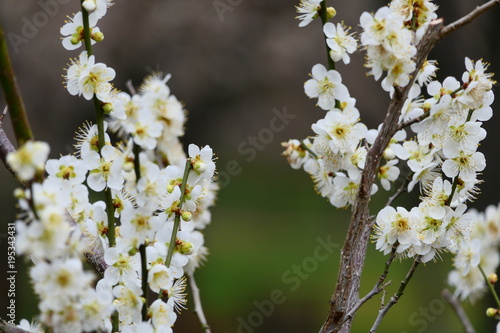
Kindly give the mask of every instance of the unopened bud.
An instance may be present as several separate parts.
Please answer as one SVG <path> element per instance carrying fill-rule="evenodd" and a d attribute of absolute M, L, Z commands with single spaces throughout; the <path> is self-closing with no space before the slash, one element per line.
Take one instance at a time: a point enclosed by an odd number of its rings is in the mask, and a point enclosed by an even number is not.
<path fill-rule="evenodd" d="M 82 7 L 88 12 L 93 12 L 96 8 L 96 4 L 95 0 L 86 0 L 82 3 Z"/>
<path fill-rule="evenodd" d="M 173 184 L 167 186 L 167 192 L 171 194 L 174 190 L 175 186 L 176 185 L 171 185 Z"/>
<path fill-rule="evenodd" d="M 112 110 L 113 112 L 113 107 L 111 103 L 103 103 L 102 107 L 105 114 L 109 114 Z"/>
<path fill-rule="evenodd" d="M 74 33 L 71 38 L 70 42 L 74 45 L 78 44 L 81 40 L 81 35 L 77 33 Z"/>
<path fill-rule="evenodd" d="M 393 150 L 390 148 L 386 148 L 388 149 L 385 149 L 383 153 L 383 157 L 387 160 L 391 160 L 395 158 L 395 154 Z"/>
<path fill-rule="evenodd" d="M 337 13 L 335 9 L 332 7 L 328 7 L 327 10 L 327 19 L 329 20 L 334 17 L 335 17 Z"/>
<path fill-rule="evenodd" d="M 192 217 L 192 213 L 188 211 L 183 211 L 181 215 L 183 221 L 187 222 L 191 221 Z"/>
<path fill-rule="evenodd" d="M 20 188 L 16 188 L 14 191 L 14 197 L 18 199 L 22 199 L 25 198 L 25 194 L 24 190 Z"/>
<path fill-rule="evenodd" d="M 206 171 L 206 164 L 204 162 L 198 161 L 193 166 L 193 170 L 198 174 L 200 174 Z"/>
<path fill-rule="evenodd" d="M 491 307 L 487 309 L 486 314 L 489 317 L 493 317 L 498 313 L 498 309 L 494 308 L 491 308 Z"/>
<path fill-rule="evenodd" d="M 96 32 L 91 34 L 91 37 L 94 41 L 99 42 L 103 40 L 104 38 L 104 36 L 102 32 Z"/>
<path fill-rule="evenodd" d="M 493 273 L 489 275 L 488 278 L 488 279 L 491 284 L 495 284 L 498 280 L 498 278 L 497 274 Z"/>
<path fill-rule="evenodd" d="M 126 172 L 132 172 L 130 171 L 134 170 L 134 163 L 129 161 L 129 162 L 124 163 L 123 166 L 123 170 Z"/>

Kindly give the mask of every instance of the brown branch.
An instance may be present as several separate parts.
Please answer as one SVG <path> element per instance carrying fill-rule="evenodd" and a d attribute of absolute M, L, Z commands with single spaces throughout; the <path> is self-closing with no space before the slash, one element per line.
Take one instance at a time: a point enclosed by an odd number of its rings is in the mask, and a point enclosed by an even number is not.
<path fill-rule="evenodd" d="M 342 249 L 338 275 L 335 290 L 330 301 L 330 310 L 327 318 L 320 332 L 350 332 L 352 318 L 344 321 L 345 317 L 358 301 L 360 278 L 364 263 L 367 246 L 374 222 L 369 217 L 368 205 L 371 191 L 383 152 L 398 129 L 398 122 L 402 108 L 419 70 L 430 52 L 440 39 L 440 34 L 443 23 L 441 18 L 430 23 L 425 35 L 417 46 L 417 54 L 415 58 L 416 68 L 408 85 L 404 87 L 396 87 L 381 129 L 372 147 L 368 153 L 356 201 L 354 205 L 351 220 L 344 245 Z"/>
<path fill-rule="evenodd" d="M 5 320 L 4 319 L 0 319 L 0 333 L 31 333 L 27 331 L 9 323 Z"/>
<path fill-rule="evenodd" d="M 449 290 L 445 288 L 441 293 L 443 298 L 450 304 L 460 321 L 466 333 L 476 333 L 476 332 L 469 319 L 457 298 L 452 295 Z"/>
<path fill-rule="evenodd" d="M 344 318 L 342 322 L 338 325 L 342 325 L 345 322 L 352 319 L 355 314 L 360 307 L 374 296 L 385 290 L 386 287 L 391 284 L 391 281 L 384 283 L 385 280 L 388 274 L 389 269 L 396 255 L 397 246 L 393 246 L 390 256 L 385 265 L 384 271 L 371 291 L 369 292 L 362 298 L 358 301 Z"/>
<path fill-rule="evenodd" d="M 494 6 L 500 4 L 500 0 L 491 0 L 482 5 L 478 6 L 471 12 L 463 17 L 452 23 L 444 27 L 441 31 L 441 38 L 442 38 L 451 33 L 471 22 L 476 18 Z"/>

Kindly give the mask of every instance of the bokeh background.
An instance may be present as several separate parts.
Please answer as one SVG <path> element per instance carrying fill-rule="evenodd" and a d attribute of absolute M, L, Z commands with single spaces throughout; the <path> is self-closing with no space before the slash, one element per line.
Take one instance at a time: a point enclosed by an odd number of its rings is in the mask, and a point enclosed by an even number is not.
<path fill-rule="evenodd" d="M 216 153 L 218 170 L 225 177 L 217 205 L 213 210 L 213 222 L 206 231 L 206 245 L 212 250 L 208 263 L 196 275 L 207 317 L 213 332 L 317 332 L 325 319 L 337 272 L 339 254 L 349 219 L 349 210 L 337 210 L 315 193 L 310 179 L 304 172 L 292 170 L 281 155 L 280 143 L 291 138 L 304 138 L 312 133 L 310 125 L 325 115 L 302 91 L 313 64 L 326 62 L 324 44 L 319 21 L 299 29 L 294 7 L 299 1 L 277 0 L 136 1 L 118 0 L 99 25 L 105 36 L 104 41 L 93 48 L 97 59 L 116 69 L 115 86 L 124 90 L 127 79 L 137 86 L 145 75 L 157 70 L 173 74 L 169 84 L 173 93 L 185 102 L 190 114 L 183 143 L 210 144 Z M 11 55 L 36 138 L 51 143 L 51 158 L 72 151 L 73 134 L 84 121 L 93 119 L 92 103 L 68 94 L 63 85 L 61 76 L 70 58 L 78 56 L 78 51 L 68 52 L 61 47 L 59 30 L 67 16 L 78 11 L 78 0 L 1 0 L 0 5 L 0 20 L 5 32 L 23 38 L 21 43 L 11 45 Z M 456 317 L 440 296 L 451 266 L 449 256 L 443 255 L 442 261 L 420 267 L 400 303 L 391 310 L 380 328 L 380 332 L 461 332 Z M 444 79 L 447 75 L 462 76 L 465 56 L 490 62 L 491 71 L 500 73 L 500 5 L 471 24 L 443 40 L 430 55 L 440 63 L 439 78 Z M 385 114 L 389 97 L 363 68 L 363 52 L 357 52 L 348 66 L 339 63 L 338 68 L 357 103 L 363 121 L 371 128 L 375 128 Z M 482 194 L 472 206 L 480 210 L 499 201 L 499 118 L 496 114 L 485 126 L 489 134 L 480 149 L 486 154 L 488 163 L 483 175 Z M 5 235 L 7 223 L 14 220 L 16 212 L 12 192 L 18 185 L 0 165 L 0 242 L 2 257 L 0 267 L 5 267 Z M 333 1 L 338 14 L 334 21 L 343 21 L 357 32 L 360 13 L 374 11 L 387 2 L 370 0 Z M 35 302 L 24 272 L 23 258 L 17 258 L 17 321 L 36 314 Z M 439 14 L 449 23 L 465 14 L 484 1 L 474 0 L 444 0 L 435 2 L 440 6 Z M 361 293 L 370 290 L 381 272 L 385 258 L 370 246 L 362 279 Z M 478 332 L 492 332 L 495 321 L 484 316 L 485 308 L 494 304 L 489 297 L 474 305 L 464 304 Z M 378 295 L 360 310 L 354 322 L 353 332 L 367 332 L 371 326 L 380 303 Z M 174 327 L 180 332 L 201 332 L 190 303 Z M 265 137 L 276 110 L 295 116 L 281 131 Z M 387 291 L 392 294 L 412 262 L 394 263 L 389 278 L 394 283 Z M 324 240 L 339 246 L 322 261 L 313 259 L 315 250 Z M 4 316 L 6 305 L 6 269 L 0 269 L 0 315 Z M 264 138 L 255 154 L 242 152 L 259 133 Z M 386 195 L 381 191 L 372 202 L 372 213 L 383 204 Z M 42 21 L 43 4 L 56 3 L 46 21 Z M 38 18 L 39 27 L 30 33 L 24 25 Z M 415 198 L 407 197 L 398 203 L 409 206 L 415 203 Z M 12 135 L 8 117 L 3 127 Z M 500 104 L 495 101 L 494 110 L 499 110 Z M 0 107 L 6 103 L 1 95 Z"/>

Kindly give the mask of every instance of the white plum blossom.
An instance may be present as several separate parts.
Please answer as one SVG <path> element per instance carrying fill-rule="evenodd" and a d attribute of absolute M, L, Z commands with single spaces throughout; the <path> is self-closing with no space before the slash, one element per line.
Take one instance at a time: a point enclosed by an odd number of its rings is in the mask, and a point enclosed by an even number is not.
<path fill-rule="evenodd" d="M 66 83 L 68 91 L 72 95 L 83 95 L 85 99 L 90 100 L 96 95 L 99 98 L 108 94 L 112 87 L 109 81 L 113 80 L 115 76 L 115 71 L 102 63 L 95 63 L 95 55 L 88 56 L 87 51 L 83 51 L 80 55 L 78 60 L 72 60 L 72 65 L 68 68 L 66 76 Z"/>
<path fill-rule="evenodd" d="M 318 106 L 325 110 L 329 110 L 335 107 L 335 100 L 344 100 L 349 96 L 347 88 L 342 84 L 341 75 L 336 70 L 327 70 L 322 64 L 316 64 L 312 69 L 312 79 L 310 79 L 305 83 L 304 87 L 306 95 L 311 98 L 318 98 Z"/>
<path fill-rule="evenodd" d="M 67 50 L 74 50 L 80 47 L 84 38 L 84 26 L 82 16 L 82 12 L 77 12 L 61 29 L 60 31 L 64 38 L 62 38 L 62 43 L 63 47 Z M 92 45 L 98 41 L 102 40 L 102 34 L 97 26 L 96 28 L 97 21 L 97 17 L 93 16 L 89 16 L 89 24 L 91 40 Z"/>
<path fill-rule="evenodd" d="M 40 141 L 28 141 L 19 148 L 16 152 L 12 152 L 7 155 L 6 160 L 8 164 L 22 181 L 30 181 L 38 173 L 44 170 L 45 164 L 49 154 L 50 148 L 47 143 Z"/>
<path fill-rule="evenodd" d="M 324 33 L 326 37 L 326 42 L 331 51 L 329 53 L 332 60 L 336 62 L 342 60 L 345 64 L 349 64 L 350 60 L 349 54 L 351 54 L 356 51 L 357 47 L 357 43 L 352 34 L 348 34 L 348 28 L 344 29 L 344 26 L 340 23 L 335 26 L 332 22 L 327 22 L 323 28 Z"/>
<path fill-rule="evenodd" d="M 301 14 L 295 17 L 300 20 L 299 27 L 303 27 L 308 25 L 312 20 L 318 16 L 320 5 L 323 0 L 301 0 L 299 5 L 296 7 L 297 13 Z"/>

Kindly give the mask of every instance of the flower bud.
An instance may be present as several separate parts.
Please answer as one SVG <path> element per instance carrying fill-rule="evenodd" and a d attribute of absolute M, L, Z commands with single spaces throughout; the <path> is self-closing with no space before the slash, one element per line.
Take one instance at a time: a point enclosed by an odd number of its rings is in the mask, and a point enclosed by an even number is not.
<path fill-rule="evenodd" d="M 388 149 L 385 149 L 383 153 L 383 157 L 387 160 L 391 160 L 395 158 L 396 157 L 394 151 L 390 148 L 386 148 Z"/>
<path fill-rule="evenodd" d="M 493 273 L 489 275 L 488 278 L 488 279 L 491 284 L 495 284 L 498 280 L 498 278 L 497 274 Z"/>
<path fill-rule="evenodd" d="M 109 114 L 112 110 L 113 112 L 113 107 L 111 103 L 103 103 L 102 107 L 105 114 Z"/>
<path fill-rule="evenodd" d="M 124 162 L 123 169 L 126 172 L 130 172 L 134 170 L 134 163 L 130 161 L 129 161 L 125 163 Z"/>
<path fill-rule="evenodd" d="M 74 33 L 71 38 L 70 42 L 74 45 L 78 44 L 81 40 L 81 35 L 78 33 Z"/>
<path fill-rule="evenodd" d="M 24 190 L 20 188 L 16 188 L 14 191 L 14 197 L 17 199 L 23 199 L 25 198 L 25 194 Z"/>
<path fill-rule="evenodd" d="M 498 309 L 492 308 L 491 307 L 487 309 L 486 314 L 489 317 L 493 317 L 498 313 Z"/>
<path fill-rule="evenodd" d="M 104 36 L 102 32 L 96 32 L 91 34 L 91 37 L 94 41 L 99 42 L 103 40 L 104 38 Z"/>
<path fill-rule="evenodd" d="M 189 242 L 181 241 L 178 240 L 176 246 L 176 250 L 181 254 L 188 255 L 192 254 L 193 244 Z"/>
<path fill-rule="evenodd" d="M 171 184 L 167 186 L 167 192 L 171 194 L 173 192 L 176 185 L 172 184 Z"/>
<path fill-rule="evenodd" d="M 328 7 L 327 10 L 327 19 L 329 20 L 334 17 L 335 17 L 337 13 L 335 9 L 332 7 Z"/>
<path fill-rule="evenodd" d="M 85 0 L 84 2 L 83 0 L 82 7 L 88 12 L 93 12 L 96 8 L 96 4 L 95 0 Z"/>
<path fill-rule="evenodd" d="M 193 169 L 197 174 L 204 173 L 202 172 L 206 171 L 206 164 L 204 162 L 198 161 L 193 165 Z"/>
<path fill-rule="evenodd" d="M 192 217 L 192 213 L 188 211 L 182 211 L 182 212 L 181 216 L 183 221 L 187 222 L 191 221 Z"/>

